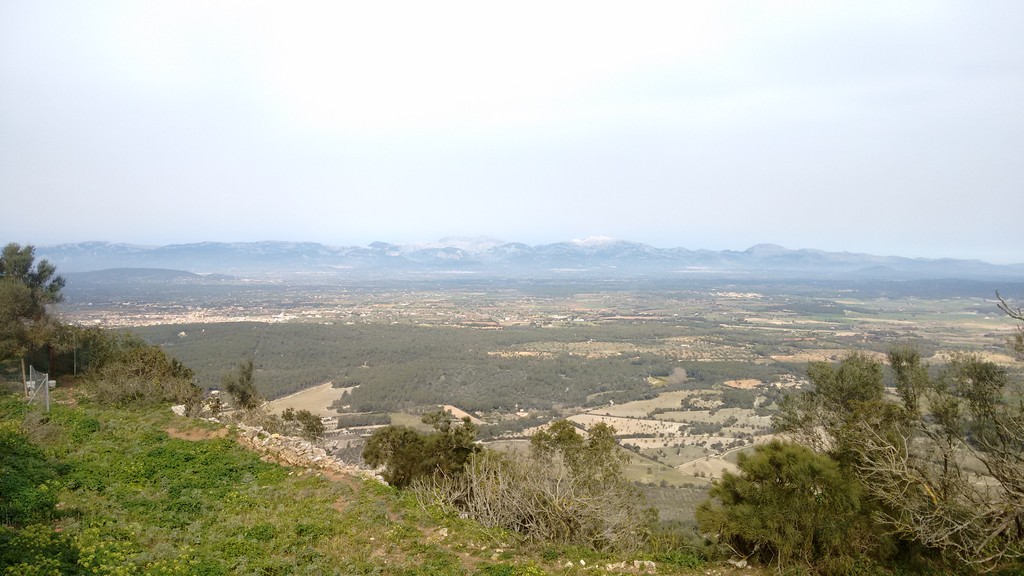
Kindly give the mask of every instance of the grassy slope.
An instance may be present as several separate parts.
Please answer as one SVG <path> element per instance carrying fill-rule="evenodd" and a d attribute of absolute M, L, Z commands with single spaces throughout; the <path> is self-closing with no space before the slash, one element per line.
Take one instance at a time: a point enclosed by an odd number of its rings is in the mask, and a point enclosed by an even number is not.
<path fill-rule="evenodd" d="M 30 456 L 51 475 L 45 486 L 29 487 L 29 493 L 56 491 L 56 511 L 44 521 L 48 528 L 0 530 L 6 551 L 0 558 L 0 569 L 18 560 L 43 568 L 46 562 L 32 557 L 40 551 L 59 550 L 65 565 L 51 572 L 13 566 L 14 573 L 185 574 L 549 574 L 582 572 L 581 558 L 590 566 L 628 559 L 578 550 L 527 545 L 508 534 L 486 530 L 471 522 L 419 505 L 411 495 L 371 482 L 344 478 L 331 481 L 317 474 L 266 463 L 227 437 L 203 432 L 210 425 L 173 416 L 166 408 L 139 410 L 102 408 L 79 397 L 77 406 L 68 405 L 69 391 L 61 391 L 49 417 L 24 411 L 19 400 L 10 396 L 0 399 L 0 418 L 9 431 L 19 425 L 31 442 L 42 449 Z M 658 556 L 658 573 L 684 573 L 695 567 L 695 558 L 677 553 Z M 189 431 L 190 440 L 173 437 L 167 431 Z"/>

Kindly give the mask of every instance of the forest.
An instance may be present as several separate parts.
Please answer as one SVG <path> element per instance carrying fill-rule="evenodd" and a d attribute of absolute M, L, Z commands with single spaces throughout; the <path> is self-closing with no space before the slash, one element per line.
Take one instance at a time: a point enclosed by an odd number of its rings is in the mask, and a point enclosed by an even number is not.
<path fill-rule="evenodd" d="M 646 324 L 634 326 L 589 326 L 565 328 L 518 328 L 493 331 L 446 327 L 415 327 L 378 324 L 349 325 L 231 323 L 143 327 L 134 331 L 196 370 L 201 385 L 212 387 L 233 363 L 252 356 L 255 362 L 257 387 L 269 398 L 282 396 L 329 380 L 339 387 L 356 387 L 344 400 L 356 412 L 399 410 L 446 403 L 455 397 L 464 409 L 483 410 L 547 409 L 557 405 L 585 406 L 592 402 L 620 402 L 647 397 L 655 391 L 648 379 L 668 376 L 679 365 L 692 375 L 688 386 L 706 386 L 714 382 L 743 377 L 767 377 L 782 373 L 795 373 L 796 367 L 777 362 L 769 366 L 728 360 L 692 362 L 680 361 L 665 342 L 694 332 L 690 329 Z M 634 354 L 611 354 L 594 357 L 568 351 L 565 345 L 592 342 L 626 343 L 630 349 L 645 349 Z M 513 353 L 538 344 L 547 350 Z"/>

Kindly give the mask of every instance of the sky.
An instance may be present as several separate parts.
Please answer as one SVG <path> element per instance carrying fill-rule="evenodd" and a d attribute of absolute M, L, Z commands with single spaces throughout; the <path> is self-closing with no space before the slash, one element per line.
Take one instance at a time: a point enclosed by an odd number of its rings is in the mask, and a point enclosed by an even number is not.
<path fill-rule="evenodd" d="M 88 1 L 4 0 L 0 5 L 0 241 L 47 245 L 95 240 L 150 245 L 214 241 L 312 241 L 338 246 L 431 241 L 450 236 L 494 238 L 536 244 L 602 236 L 668 247 L 741 250 L 756 244 L 917 257 L 975 258 L 997 263 L 1024 262 L 1024 1 L 907 1 L 431 2 Z"/>

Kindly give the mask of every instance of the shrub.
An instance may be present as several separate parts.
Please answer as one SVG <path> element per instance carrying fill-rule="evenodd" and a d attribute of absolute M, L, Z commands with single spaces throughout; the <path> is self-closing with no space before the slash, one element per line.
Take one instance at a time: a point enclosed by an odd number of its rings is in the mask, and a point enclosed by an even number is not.
<path fill-rule="evenodd" d="M 582 545 L 597 549 L 635 550 L 644 542 L 647 531 L 654 518 L 653 513 L 644 509 L 642 495 L 622 476 L 622 465 L 611 427 L 601 424 L 593 427 L 588 440 L 579 435 L 570 423 L 564 420 L 555 423 L 548 431 L 535 435 L 534 448 L 530 454 L 514 453 L 508 454 L 487 450 L 473 454 L 460 476 L 443 478 L 416 484 L 421 497 L 466 514 L 485 526 L 504 528 L 538 541 Z"/>
<path fill-rule="evenodd" d="M 19 530 L 0 526 L 0 572 L 7 574 L 31 574 L 67 576 L 86 573 L 78 564 L 79 550 L 73 538 L 65 534 L 59 533 L 45 525 L 31 525 Z"/>
<path fill-rule="evenodd" d="M 246 410 L 254 409 L 261 404 L 263 399 L 257 392 L 254 385 L 254 365 L 251 359 L 236 366 L 235 374 L 225 374 L 221 382 L 221 386 L 231 397 L 236 407 Z"/>
<path fill-rule="evenodd" d="M 135 405 L 153 405 L 165 403 L 182 403 L 194 408 L 199 406 L 200 391 L 193 383 L 194 374 L 191 370 L 159 348 L 148 344 L 139 338 L 128 334 L 107 333 L 96 346 L 98 350 L 87 376 L 88 385 L 96 400 L 102 404 L 122 406 Z"/>

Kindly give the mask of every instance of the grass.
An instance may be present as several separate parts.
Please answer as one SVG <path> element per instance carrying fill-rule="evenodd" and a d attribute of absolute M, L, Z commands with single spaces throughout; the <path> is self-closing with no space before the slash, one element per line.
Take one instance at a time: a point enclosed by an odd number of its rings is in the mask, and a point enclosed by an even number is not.
<path fill-rule="evenodd" d="M 623 561 L 626 557 L 558 547 L 539 548 L 503 531 L 491 530 L 419 503 L 412 495 L 375 482 L 354 479 L 330 480 L 314 472 L 267 463 L 228 436 L 191 440 L 170 436 L 166 430 L 188 430 L 197 423 L 174 416 L 167 408 L 129 410 L 98 406 L 79 396 L 76 406 L 58 402 L 48 416 L 27 410 L 15 396 L 0 397 L 0 422 L 10 442 L 2 443 L 5 468 L 18 457 L 23 475 L 5 474 L 5 478 L 21 479 L 19 498 L 38 497 L 33 513 L 0 527 L 0 573 L 51 574 L 373 574 L 378 575 L 571 574 L 580 572 L 580 558 L 590 565 Z M 658 573 L 687 573 L 691 569 L 666 564 Z M 13 493 L 3 484 L 0 502 L 6 502 Z M 58 400 L 68 401 L 70 391 L 59 391 Z"/>
<path fill-rule="evenodd" d="M 429 432 L 433 430 L 430 425 L 423 423 L 422 419 L 422 415 L 418 415 L 401 412 L 390 412 L 391 424 L 398 426 L 406 426 L 424 432 Z"/>

